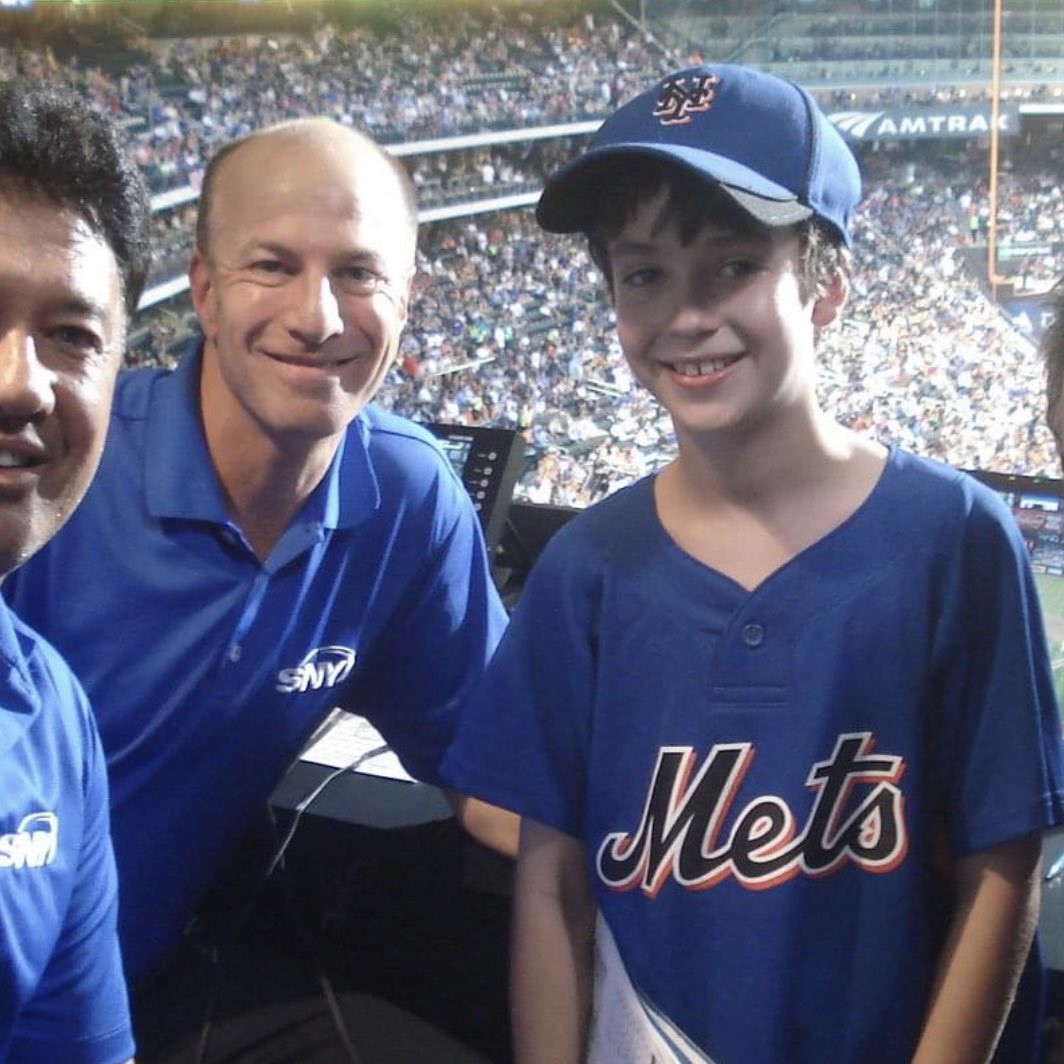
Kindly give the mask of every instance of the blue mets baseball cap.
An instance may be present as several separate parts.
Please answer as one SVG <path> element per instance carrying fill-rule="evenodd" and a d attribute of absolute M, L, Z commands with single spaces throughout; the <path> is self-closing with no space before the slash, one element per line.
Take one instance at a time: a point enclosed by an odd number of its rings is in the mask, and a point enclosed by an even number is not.
<path fill-rule="evenodd" d="M 651 156 L 668 159 L 720 186 L 745 212 L 768 226 L 790 225 L 816 215 L 833 227 L 848 246 L 851 241 L 850 220 L 862 192 L 857 162 L 843 139 L 806 90 L 792 82 L 743 66 L 710 63 L 679 70 L 622 106 L 595 133 L 586 152 L 562 167 L 549 179 L 536 208 L 536 218 L 544 229 L 555 232 L 586 232 L 601 185 L 601 162 L 625 157 Z"/>

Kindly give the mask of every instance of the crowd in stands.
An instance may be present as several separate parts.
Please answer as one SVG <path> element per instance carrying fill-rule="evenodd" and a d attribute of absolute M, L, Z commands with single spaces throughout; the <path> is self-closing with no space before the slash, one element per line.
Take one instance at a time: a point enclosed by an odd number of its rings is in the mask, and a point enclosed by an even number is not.
<path fill-rule="evenodd" d="M 1059 178 L 1059 170 L 1046 169 L 1032 174 L 1003 173 L 999 188 L 997 218 L 1004 242 L 1002 250 L 1007 257 L 1000 263 L 999 273 L 1013 281 L 1017 291 L 1044 291 L 1058 278 L 1064 276 L 1064 191 Z"/>
<path fill-rule="evenodd" d="M 0 78 L 26 74 L 66 79 L 127 125 L 136 142 L 137 157 L 155 191 L 197 183 L 207 157 L 221 144 L 259 125 L 306 115 L 327 115 L 363 128 L 385 143 L 443 137 L 474 131 L 523 128 L 602 116 L 686 54 L 668 52 L 661 39 L 642 32 L 624 19 L 585 12 L 559 24 L 532 9 L 446 7 L 446 18 L 417 14 L 398 16 L 386 27 L 376 23 L 341 29 L 323 22 L 313 31 L 284 36 L 176 38 L 130 46 L 119 71 L 85 65 L 72 50 L 59 57 L 48 45 L 0 44 Z M 826 90 L 821 101 L 830 106 L 939 102 L 983 97 L 985 90 L 951 84 L 906 86 L 890 81 L 884 86 Z M 1015 95 L 1040 95 L 1040 88 L 1008 90 Z M 814 46 L 822 50 L 839 47 L 830 37 Z M 712 38 L 692 45 L 702 51 L 712 48 Z"/>
<path fill-rule="evenodd" d="M 579 241 L 540 234 L 526 211 L 485 225 L 472 221 L 433 227 L 422 255 L 419 292 L 400 364 L 383 400 L 421 420 L 505 424 L 525 430 L 535 457 L 519 493 L 530 500 L 580 507 L 662 463 L 671 455 L 671 428 L 656 404 L 631 380 L 613 338 L 611 312 L 598 275 Z M 1056 469 L 1055 452 L 1042 422 L 1042 370 L 1031 340 L 1017 331 L 964 267 L 959 251 L 965 240 L 962 188 L 929 171 L 915 182 L 888 174 L 872 181 L 858 221 L 852 298 L 843 323 L 823 332 L 819 350 L 819 391 L 824 405 L 842 420 L 875 437 L 963 467 L 1050 474 Z"/>
<path fill-rule="evenodd" d="M 563 26 L 540 25 L 529 16 L 449 8 L 446 24 L 404 17 L 395 32 L 319 25 L 315 33 L 287 38 L 178 40 L 118 75 L 59 61 L 45 48 L 0 49 L 0 78 L 25 73 L 70 79 L 99 106 L 129 121 L 141 164 L 157 189 L 197 181 L 205 159 L 220 144 L 263 123 L 320 113 L 362 126 L 384 141 L 420 139 L 498 127 L 535 126 L 602 114 L 662 70 L 661 47 L 622 21 L 582 15 Z M 526 212 L 472 216 L 426 227 L 420 254 L 418 290 L 397 366 L 382 401 L 422 421 L 489 423 L 520 428 L 528 440 L 529 466 L 518 495 L 534 501 L 581 506 L 668 460 L 672 430 L 656 404 L 632 382 L 614 343 L 610 307 L 586 251 L 575 240 L 544 237 Z M 959 254 L 986 205 L 986 192 L 964 177 L 896 166 L 886 154 L 871 161 L 869 189 L 859 220 L 853 295 L 845 323 L 826 331 L 820 342 L 821 397 L 833 414 L 873 435 L 962 466 L 1029 472 L 1052 472 L 1056 459 L 1041 420 L 1040 368 L 1030 343 L 988 299 Z M 528 142 L 407 158 L 424 206 L 535 188 L 568 146 L 561 142 Z M 1005 181 L 998 212 L 1018 241 L 1055 245 L 1056 252 L 1017 262 L 1018 283 L 1035 290 L 1061 271 L 1064 217 L 1057 172 L 1030 170 Z M 191 326 L 187 299 L 157 307 L 136 321 L 131 363 L 171 362 Z M 157 214 L 155 283 L 180 272 L 188 255 L 195 204 Z M 858 95 L 838 90 L 828 105 L 858 102 Z M 897 103 L 907 89 L 873 90 Z"/>
<path fill-rule="evenodd" d="M 324 24 L 311 36 L 171 40 L 119 75 L 58 62 L 48 50 L 0 48 L 0 78 L 20 73 L 66 78 L 102 107 L 127 121 L 136 142 L 138 159 L 155 191 L 196 182 L 208 157 L 223 143 L 258 126 L 307 115 L 325 115 L 364 129 L 383 142 L 444 137 L 466 132 L 539 126 L 603 115 L 619 100 L 641 89 L 669 63 L 658 46 L 618 19 L 604 21 L 586 13 L 563 26 L 542 25 L 519 13 L 447 7 L 447 20 L 405 17 L 388 34 L 370 26 L 341 31 Z"/>
<path fill-rule="evenodd" d="M 418 420 L 519 427 L 528 441 L 529 463 L 517 495 L 531 501 L 581 507 L 666 461 L 672 452 L 672 428 L 655 402 L 631 380 L 613 336 L 612 313 L 598 274 L 579 240 L 542 234 L 527 211 L 466 218 L 425 226 L 419 255 L 417 289 L 399 359 L 380 401 Z M 921 166 L 916 173 L 883 156 L 866 160 L 867 195 L 859 212 L 851 300 L 843 321 L 822 333 L 818 352 L 822 403 L 842 420 L 886 442 L 894 442 L 963 467 L 1052 474 L 1056 467 L 1055 453 L 1042 421 L 1041 367 L 1032 341 L 1016 329 L 966 268 L 962 254 L 967 238 L 965 206 L 972 193 L 962 174 Z M 169 307 L 154 319 L 146 345 L 147 359 L 172 358 L 183 324 Z"/>

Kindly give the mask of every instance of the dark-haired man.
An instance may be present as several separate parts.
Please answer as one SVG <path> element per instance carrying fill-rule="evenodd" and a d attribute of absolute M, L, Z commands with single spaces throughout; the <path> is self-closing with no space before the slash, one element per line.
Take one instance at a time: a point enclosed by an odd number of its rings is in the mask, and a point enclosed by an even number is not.
<path fill-rule="evenodd" d="M 169 981 L 187 927 L 303 742 L 333 704 L 368 714 L 415 776 L 434 782 L 469 680 L 481 670 L 505 623 L 471 501 L 428 433 L 369 404 L 395 358 L 410 299 L 417 220 L 411 184 L 401 166 L 369 139 L 329 121 L 308 119 L 257 132 L 223 149 L 207 169 L 189 282 L 204 336 L 174 372 L 143 370 L 120 379 L 104 463 L 84 506 L 64 534 L 16 583 L 13 598 L 66 653 L 94 700 L 111 776 L 113 825 L 121 891 L 120 934 L 128 973 L 166 1013 L 174 1007 Z M 457 812 L 481 839 L 512 852 L 516 834 L 514 817 L 456 797 Z M 148 1011 L 134 994 L 141 1056 L 147 1058 Z M 70 584 L 92 589 L 72 597 Z"/>
<path fill-rule="evenodd" d="M 122 359 L 127 313 L 137 305 L 149 260 L 147 191 L 111 126 L 72 95 L 17 82 L 0 85 L 0 576 L 6 576 L 51 538 L 78 504 L 96 469 L 104 442 L 115 377 Z M 57 653 L 0 602 L 0 967 L 0 1060 L 113 1064 L 131 1057 L 133 1044 L 116 930 L 116 877 L 108 824 L 107 788 L 103 754 L 83 691 Z"/>

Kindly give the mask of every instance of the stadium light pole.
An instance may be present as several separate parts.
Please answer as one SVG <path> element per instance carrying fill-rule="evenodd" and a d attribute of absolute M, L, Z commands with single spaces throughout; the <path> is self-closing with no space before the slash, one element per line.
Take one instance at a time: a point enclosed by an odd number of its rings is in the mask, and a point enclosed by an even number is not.
<path fill-rule="evenodd" d="M 987 275 L 992 295 L 996 301 L 998 284 L 1007 279 L 997 273 L 997 209 L 999 154 L 1000 86 L 1001 59 L 1002 17 L 1003 0 L 994 0 L 993 9 L 992 57 L 991 74 L 991 106 L 989 172 L 989 214 L 987 260 Z"/>

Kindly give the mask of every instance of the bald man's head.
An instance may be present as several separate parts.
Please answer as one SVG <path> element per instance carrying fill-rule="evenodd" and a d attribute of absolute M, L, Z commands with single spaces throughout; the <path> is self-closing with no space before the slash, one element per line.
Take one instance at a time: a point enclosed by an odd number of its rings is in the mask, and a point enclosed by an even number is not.
<path fill-rule="evenodd" d="M 201 186 L 196 233 L 197 248 L 206 257 L 210 258 L 210 244 L 219 197 L 219 187 L 226 184 L 230 176 L 238 186 L 230 191 L 239 197 L 243 181 L 271 181 L 272 167 L 280 161 L 313 167 L 322 158 L 342 159 L 344 166 L 381 167 L 393 177 L 400 210 L 410 235 L 411 263 L 417 234 L 418 216 L 415 188 L 403 164 L 368 136 L 323 117 L 290 121 L 259 130 L 233 141 L 218 151 L 208 163 Z"/>

